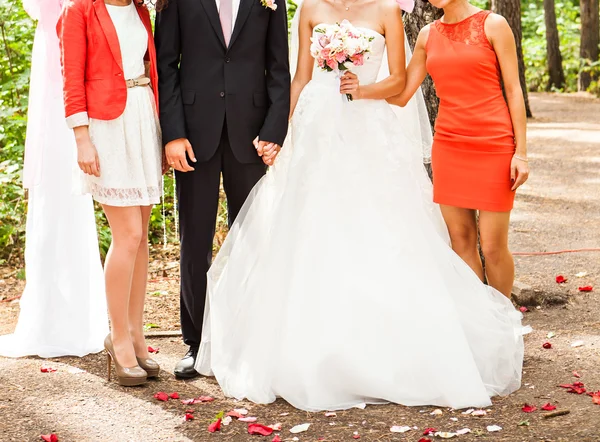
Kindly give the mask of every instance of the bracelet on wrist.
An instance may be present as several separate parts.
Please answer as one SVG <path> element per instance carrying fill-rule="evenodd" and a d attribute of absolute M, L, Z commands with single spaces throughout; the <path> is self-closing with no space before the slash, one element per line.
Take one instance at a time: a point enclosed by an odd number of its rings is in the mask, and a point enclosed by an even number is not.
<path fill-rule="evenodd" d="M 529 162 L 529 160 L 527 158 L 519 156 L 515 154 L 514 157 L 515 158 L 524 162 Z"/>

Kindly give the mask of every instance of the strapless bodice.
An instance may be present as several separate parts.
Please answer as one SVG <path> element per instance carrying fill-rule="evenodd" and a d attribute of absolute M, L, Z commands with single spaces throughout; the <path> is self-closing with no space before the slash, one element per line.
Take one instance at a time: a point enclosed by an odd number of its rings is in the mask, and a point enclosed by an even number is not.
<path fill-rule="evenodd" d="M 361 27 L 355 27 L 359 30 L 373 36 L 374 40 L 372 42 L 371 51 L 365 56 L 365 60 L 363 66 L 354 66 L 349 69 L 359 77 L 361 84 L 371 84 L 376 82 L 378 77 L 385 51 L 385 37 L 376 31 L 369 28 Z M 313 82 L 331 82 L 337 79 L 338 74 L 335 72 L 327 72 L 321 69 L 315 62 L 313 77 Z M 315 36 L 316 30 L 319 26 L 328 26 L 325 22 L 314 27 L 313 36 Z"/>

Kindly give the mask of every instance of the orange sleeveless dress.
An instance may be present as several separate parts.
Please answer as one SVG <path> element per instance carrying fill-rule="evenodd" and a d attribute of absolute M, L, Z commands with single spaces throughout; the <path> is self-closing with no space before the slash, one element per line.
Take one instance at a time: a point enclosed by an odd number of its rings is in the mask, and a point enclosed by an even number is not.
<path fill-rule="evenodd" d="M 515 193 L 511 191 L 510 164 L 515 151 L 514 132 L 508 107 L 502 93 L 500 67 L 495 53 L 484 31 L 484 24 L 491 11 L 481 11 L 456 24 L 445 24 L 438 20 L 431 25 L 427 46 L 427 69 L 434 81 L 440 102 L 432 151 L 434 197 L 435 203 L 456 207 L 496 212 L 510 211 L 513 207 Z"/>

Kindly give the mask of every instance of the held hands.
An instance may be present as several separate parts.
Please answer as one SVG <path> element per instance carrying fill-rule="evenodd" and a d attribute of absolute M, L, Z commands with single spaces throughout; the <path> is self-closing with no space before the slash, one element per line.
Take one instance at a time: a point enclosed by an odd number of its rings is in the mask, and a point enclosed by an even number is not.
<path fill-rule="evenodd" d="M 257 136 L 253 142 L 259 156 L 262 157 L 263 161 L 267 166 L 271 166 L 274 164 L 275 160 L 282 147 L 275 143 L 271 143 L 266 141 L 259 140 Z"/>
<path fill-rule="evenodd" d="M 77 158 L 78 164 L 81 170 L 88 175 L 100 177 L 100 167 L 98 154 L 96 149 L 88 135 L 76 140 L 77 146 Z"/>
<path fill-rule="evenodd" d="M 518 155 L 514 155 L 511 162 L 511 181 L 513 184 L 511 190 L 515 191 L 522 185 L 527 181 L 529 174 L 529 168 L 527 159 L 519 156 Z"/>
<path fill-rule="evenodd" d="M 346 71 L 341 78 L 340 85 L 340 93 L 350 95 L 352 98 L 352 100 L 357 100 L 362 98 L 360 86 L 358 76 L 350 71 Z"/>
<path fill-rule="evenodd" d="M 194 168 L 189 165 L 186 157 L 186 153 L 190 160 L 195 163 L 197 161 L 192 147 L 189 141 L 184 138 L 179 138 L 181 139 L 174 140 L 168 143 L 165 147 L 166 160 L 168 165 L 181 172 L 185 172 L 194 171 Z"/>

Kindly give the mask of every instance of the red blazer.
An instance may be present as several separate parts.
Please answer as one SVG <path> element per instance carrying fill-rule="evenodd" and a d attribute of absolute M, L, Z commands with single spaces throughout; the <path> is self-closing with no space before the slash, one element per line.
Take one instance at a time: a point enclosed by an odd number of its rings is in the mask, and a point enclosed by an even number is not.
<path fill-rule="evenodd" d="M 61 58 L 63 71 L 65 111 L 69 128 L 88 124 L 88 117 L 103 120 L 112 120 L 122 115 L 125 109 L 127 98 L 127 89 L 123 71 L 122 58 L 117 34 L 105 4 L 103 0 L 67 0 L 57 26 L 57 31 L 61 46 Z M 156 54 L 149 11 L 139 0 L 134 0 L 138 13 L 148 32 L 148 49 L 145 59 L 150 62 L 150 79 L 158 109 L 158 77 L 156 65 Z"/>

